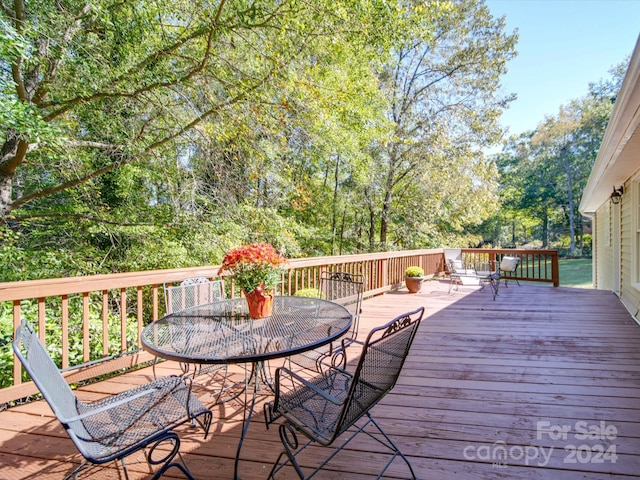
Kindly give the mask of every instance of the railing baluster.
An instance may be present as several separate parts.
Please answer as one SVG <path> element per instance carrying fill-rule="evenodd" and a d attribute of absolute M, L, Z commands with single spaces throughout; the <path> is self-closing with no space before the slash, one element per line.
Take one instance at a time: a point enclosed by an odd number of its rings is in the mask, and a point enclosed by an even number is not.
<path fill-rule="evenodd" d="M 83 304 L 82 325 L 83 362 L 88 362 L 90 359 L 90 346 L 89 323 L 89 292 L 83 292 L 82 297 Z"/>
<path fill-rule="evenodd" d="M 141 340 L 141 336 L 144 324 L 143 321 L 143 291 L 141 286 L 137 286 L 137 344 L 138 348 L 142 348 Z"/>
<path fill-rule="evenodd" d="M 43 297 L 37 299 L 38 305 L 38 336 L 41 342 L 45 344 L 46 319 L 46 299 Z"/>
<path fill-rule="evenodd" d="M 68 353 L 69 355 L 68 318 L 68 295 L 62 295 L 61 303 L 62 305 L 62 316 L 61 321 L 62 337 L 62 360 L 61 365 L 63 369 L 68 368 L 69 364 L 68 362 L 69 358 Z"/>
<path fill-rule="evenodd" d="M 108 291 L 103 289 L 102 294 L 102 328 L 103 350 L 103 356 L 108 356 L 109 352 L 108 324 Z"/>
<path fill-rule="evenodd" d="M 127 297 L 126 288 L 120 288 L 120 313 L 121 345 L 121 352 L 123 353 L 127 351 Z"/>
<path fill-rule="evenodd" d="M 152 317 L 151 321 L 156 321 L 159 317 L 158 306 L 159 308 L 158 299 L 158 286 L 159 285 L 156 284 L 152 285 Z"/>

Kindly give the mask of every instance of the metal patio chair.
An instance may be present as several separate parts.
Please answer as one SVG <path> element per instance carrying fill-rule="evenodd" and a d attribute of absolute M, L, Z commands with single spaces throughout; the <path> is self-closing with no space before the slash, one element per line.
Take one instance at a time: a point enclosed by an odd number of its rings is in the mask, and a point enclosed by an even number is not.
<path fill-rule="evenodd" d="M 215 302 L 224 300 L 224 293 L 222 284 L 222 280 L 210 280 L 204 277 L 190 277 L 183 280 L 179 285 L 175 286 L 164 284 L 164 288 L 166 312 L 168 314 L 191 307 Z"/>
<path fill-rule="evenodd" d="M 354 274 L 346 272 L 323 272 L 321 275 L 319 292 L 320 298 L 338 303 L 346 307 L 352 315 L 352 324 L 347 334 L 341 340 L 340 345 L 330 345 L 291 356 L 288 360 L 295 365 L 318 372 L 322 370 L 325 360 L 330 359 L 330 363 L 336 366 L 344 362 L 345 357 L 344 350 L 357 338 L 364 291 L 364 276 L 360 274 Z"/>
<path fill-rule="evenodd" d="M 515 273 L 520 263 L 521 259 L 519 256 L 504 256 L 501 260 L 499 266 L 499 280 L 504 280 L 505 286 L 507 288 L 507 283 L 509 279 L 515 280 L 519 287 L 520 285 L 518 279 L 512 277 Z M 505 272 L 509 275 L 504 275 Z"/>
<path fill-rule="evenodd" d="M 169 314 L 189 308 L 224 300 L 224 292 L 222 280 L 210 280 L 204 277 L 188 277 L 176 286 L 164 284 L 166 313 Z M 228 370 L 228 365 L 208 365 L 181 363 L 180 367 L 185 374 L 191 374 L 194 378 L 202 375 L 209 374 L 213 382 L 218 383 L 219 387 L 214 395 L 216 404 L 225 402 L 237 397 L 242 391 L 236 388 L 240 385 L 244 385 L 244 381 L 227 384 Z M 236 389 L 228 397 L 222 398 L 222 394 L 230 391 Z M 154 365 L 154 377 L 155 375 L 155 363 Z"/>
<path fill-rule="evenodd" d="M 282 416 L 285 420 L 279 427 L 279 433 L 284 449 L 277 459 L 268 477 L 275 478 L 275 474 L 288 465 L 292 465 L 301 479 L 309 478 L 319 471 L 343 448 L 360 433 L 364 433 L 388 448 L 393 453 L 378 477 L 382 476 L 396 457 L 400 456 L 408 466 L 412 479 L 416 476 L 408 460 L 372 416 L 370 411 L 395 385 L 424 313 L 424 307 L 404 314 L 384 325 L 373 329 L 366 338 L 360 358 L 353 374 L 335 367 L 329 367 L 313 379 L 306 379 L 283 366 L 276 371 L 275 400 L 265 405 L 265 418 L 267 427 Z M 356 432 L 350 432 L 345 440 L 331 452 L 322 463 L 306 476 L 296 457 L 314 442 L 324 446 L 330 446 L 357 422 Z M 309 439 L 303 446 L 298 442 L 298 432 Z M 372 432 L 364 430 L 371 425 L 376 429 Z"/>
<path fill-rule="evenodd" d="M 499 292 L 500 280 L 504 282 L 506 288 L 509 279 L 514 279 L 520 287 L 518 279 L 513 277 L 520 263 L 520 257 L 512 256 L 504 256 L 499 263 L 493 260 L 476 264 L 472 273 L 465 272 L 460 278 L 465 279 L 477 280 L 482 288 L 490 286 L 494 301 Z M 452 283 L 456 273 L 451 275 Z M 449 292 L 451 292 L 452 285 L 450 283 Z"/>
<path fill-rule="evenodd" d="M 29 323 L 23 320 L 16 333 L 13 349 L 28 373 L 84 458 L 83 462 L 64 478 L 77 478 L 78 473 L 94 464 L 103 464 L 113 460 L 122 462 L 125 478 L 129 478 L 124 458 L 131 454 L 149 447 L 145 457 L 150 465 L 162 465 L 153 475 L 153 479 L 159 478 L 169 469 L 176 468 L 189 478 L 193 478 L 179 450 L 180 439 L 173 429 L 186 422 L 197 420 L 204 430 L 206 439 L 212 419 L 212 412 L 204 406 L 192 392 L 188 379 L 174 376 L 161 378 L 119 394 L 91 403 L 84 403 L 77 398 L 52 360 Z M 156 448 L 167 440 L 173 444 L 169 453 L 157 450 L 161 458 L 153 458 Z"/>

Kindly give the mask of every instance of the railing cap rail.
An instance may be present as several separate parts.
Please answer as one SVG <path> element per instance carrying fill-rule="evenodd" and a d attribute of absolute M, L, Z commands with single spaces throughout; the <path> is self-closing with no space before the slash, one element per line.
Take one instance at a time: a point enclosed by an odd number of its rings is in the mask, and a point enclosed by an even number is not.
<path fill-rule="evenodd" d="M 136 287 L 142 285 L 159 285 L 166 282 L 179 281 L 190 276 L 200 276 L 213 277 L 218 275 L 219 265 L 209 266 L 133 272 L 70 277 L 10 282 L 0 282 L 0 301 L 7 301 L 63 295 L 75 294 L 92 291 L 97 291 L 121 288 Z M 442 249 L 423 249 L 418 250 L 335 256 L 328 256 L 293 259 L 288 262 L 288 268 L 297 268 L 309 266 L 347 263 L 385 258 L 405 257 L 409 255 L 418 255 L 442 252 Z"/>
<path fill-rule="evenodd" d="M 179 281 L 190 276 L 200 276 L 213 277 L 218 275 L 219 265 L 208 266 L 119 273 L 11 282 L 0 282 L 0 301 L 8 301 L 55 296 L 133 287 L 137 287 L 141 285 L 159 285 L 166 282 Z M 314 257 L 293 259 L 289 260 L 287 267 L 291 269 L 305 267 L 353 263 L 381 259 L 389 259 L 438 253 L 442 253 L 444 248 L 435 248 L 373 253 Z M 484 249 L 462 248 L 462 252 L 487 253 L 503 253 L 526 254 L 557 255 L 557 250 L 506 249 Z"/>

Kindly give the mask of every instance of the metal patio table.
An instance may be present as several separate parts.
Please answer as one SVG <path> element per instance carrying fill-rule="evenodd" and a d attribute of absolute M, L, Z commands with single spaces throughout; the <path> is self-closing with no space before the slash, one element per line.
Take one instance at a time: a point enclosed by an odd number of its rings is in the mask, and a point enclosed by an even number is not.
<path fill-rule="evenodd" d="M 238 466 L 242 444 L 249 426 L 254 409 L 259 381 L 259 374 L 266 360 L 282 358 L 323 346 L 335 340 L 347 332 L 351 326 L 352 316 L 344 306 L 323 299 L 289 296 L 275 296 L 272 316 L 262 319 L 250 319 L 245 298 L 230 299 L 190 308 L 170 314 L 148 325 L 142 332 L 141 339 L 144 348 L 158 357 L 181 362 L 205 364 L 251 364 L 251 372 L 247 381 L 248 386 L 253 378 L 253 392 L 250 406 L 245 389 L 245 405 L 242 434 L 238 446 L 234 466 L 234 478 L 238 478 Z"/>

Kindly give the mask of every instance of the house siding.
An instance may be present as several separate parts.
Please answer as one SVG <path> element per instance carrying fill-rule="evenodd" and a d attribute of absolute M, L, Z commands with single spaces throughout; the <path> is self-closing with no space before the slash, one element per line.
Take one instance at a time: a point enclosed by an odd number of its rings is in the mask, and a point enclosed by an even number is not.
<path fill-rule="evenodd" d="M 595 266 L 593 282 L 593 286 L 597 289 L 612 290 L 613 286 L 612 271 L 613 273 L 613 251 L 608 236 L 609 225 L 610 219 L 608 213 L 609 204 L 605 204 L 596 211 L 594 222 L 594 258 Z"/>
<path fill-rule="evenodd" d="M 620 297 L 622 302 L 632 315 L 637 319 L 640 306 L 640 291 L 637 287 L 633 265 L 637 257 L 637 249 L 635 237 L 636 233 L 636 227 L 634 219 L 637 199 L 640 198 L 640 192 L 638 191 L 638 183 L 630 181 L 624 184 L 625 190 L 625 194 L 621 203 L 621 284 Z"/>
<path fill-rule="evenodd" d="M 639 36 L 614 105 L 587 183 L 584 189 L 579 209 L 582 214 L 592 217 L 595 229 L 602 229 L 594 234 L 593 261 L 594 287 L 614 291 L 628 310 L 637 320 L 640 315 L 640 40 Z M 610 246 L 604 240 L 604 221 L 608 205 L 615 214 Z M 614 207 L 610 200 L 612 189 L 620 192 L 620 187 L 624 187 L 620 204 Z"/>

